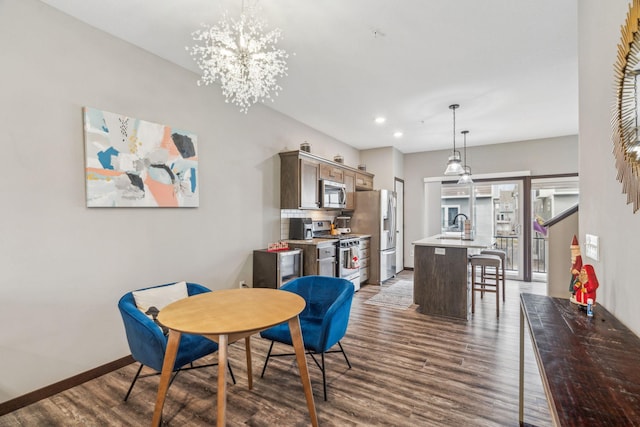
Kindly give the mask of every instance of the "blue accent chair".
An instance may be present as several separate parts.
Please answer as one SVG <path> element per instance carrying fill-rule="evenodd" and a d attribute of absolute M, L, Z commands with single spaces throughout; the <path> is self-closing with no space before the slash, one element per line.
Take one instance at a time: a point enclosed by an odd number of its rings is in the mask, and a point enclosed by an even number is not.
<path fill-rule="evenodd" d="M 305 276 L 293 280 L 283 285 L 280 289 L 298 294 L 306 300 L 306 306 L 299 316 L 302 334 L 305 348 L 321 371 L 323 380 L 324 401 L 327 400 L 325 365 L 325 353 L 342 352 L 349 368 L 351 365 L 340 342 L 347 330 L 352 300 L 354 295 L 354 285 L 346 279 L 322 276 Z M 292 346 L 292 339 L 287 322 L 262 331 L 260 336 L 272 341 L 266 358 L 261 377 L 263 377 L 270 358 L 278 356 L 291 356 L 296 353 L 272 354 L 275 341 Z M 337 343 L 339 350 L 328 351 Z M 315 358 L 318 353 L 321 357 L 321 363 Z"/>
<path fill-rule="evenodd" d="M 127 339 L 132 357 L 141 364 L 124 399 L 127 400 L 138 378 L 157 375 L 161 372 L 168 339 L 157 324 L 143 313 L 135 304 L 133 293 L 129 292 L 119 300 L 118 305 L 124 324 Z M 214 366 L 218 363 L 197 366 L 193 366 L 193 362 L 218 350 L 218 344 L 202 336 L 182 333 L 175 363 L 173 369 L 174 374 L 170 383 L 172 383 L 179 371 Z M 187 283 L 187 292 L 189 296 L 210 292 L 209 288 L 193 283 Z M 155 369 L 156 373 L 140 376 L 141 370 L 145 366 Z M 234 385 L 236 382 L 230 364 L 228 366 Z M 149 288 L 171 285 L 172 283 Z M 185 368 L 187 364 L 191 365 Z"/>

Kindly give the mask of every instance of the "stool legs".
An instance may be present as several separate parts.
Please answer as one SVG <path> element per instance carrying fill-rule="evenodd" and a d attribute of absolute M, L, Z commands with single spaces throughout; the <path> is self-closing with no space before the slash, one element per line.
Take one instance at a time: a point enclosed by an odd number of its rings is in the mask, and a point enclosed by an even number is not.
<path fill-rule="evenodd" d="M 499 317 L 500 295 L 499 276 L 499 274 L 498 267 L 496 267 L 496 317 Z M 503 282 L 503 298 L 504 296 L 504 280 Z"/>
<path fill-rule="evenodd" d="M 501 262 L 502 272 L 502 299 L 504 303 L 505 301 L 505 289 L 506 275 L 505 262 Z"/>
<path fill-rule="evenodd" d="M 506 282 L 506 267 L 507 255 L 505 251 L 497 249 L 486 249 L 481 251 L 481 255 L 491 255 L 498 256 L 501 260 L 501 271 L 503 302 L 505 302 L 506 290 L 505 292 Z M 484 279 L 484 267 L 483 269 L 483 281 Z"/>
<path fill-rule="evenodd" d="M 475 313 L 475 293 L 479 291 L 482 299 L 485 292 L 494 292 L 496 295 L 496 316 L 499 317 L 500 299 L 500 283 L 502 275 L 502 284 L 503 302 L 504 300 L 505 285 L 504 274 L 504 265 L 497 256 L 487 255 L 471 257 L 472 312 Z M 493 272 L 486 270 L 493 269 Z"/>
<path fill-rule="evenodd" d="M 472 300 L 472 314 L 475 313 L 475 288 L 476 268 L 472 263 L 471 268 L 471 282 L 472 286 L 471 290 L 472 296 L 471 294 Z"/>

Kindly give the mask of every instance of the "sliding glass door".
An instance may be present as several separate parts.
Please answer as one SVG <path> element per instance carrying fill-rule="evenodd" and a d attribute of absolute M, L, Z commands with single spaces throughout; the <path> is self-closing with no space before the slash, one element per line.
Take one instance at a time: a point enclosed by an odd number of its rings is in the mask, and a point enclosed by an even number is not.
<path fill-rule="evenodd" d="M 572 208 L 579 202 L 579 179 L 577 175 L 572 177 L 540 178 L 531 180 L 531 216 L 532 220 L 531 227 L 531 263 L 532 281 L 547 281 L 548 261 L 548 252 L 547 231 L 543 224 L 547 221 Z"/>
<path fill-rule="evenodd" d="M 517 180 L 515 181 L 505 181 L 490 183 L 491 187 L 492 221 L 492 226 L 493 236 L 496 242 L 496 247 L 506 252 L 506 272 L 508 278 L 522 280 L 523 276 L 524 257 L 523 244 L 523 210 L 522 208 L 523 180 Z"/>
<path fill-rule="evenodd" d="M 487 181 L 466 185 L 461 185 L 450 183 L 443 184 L 441 192 L 441 231 L 460 231 L 458 227 L 459 222 L 453 219 L 459 214 L 463 214 L 469 217 L 476 236 L 482 236 L 491 237 L 496 243 L 496 248 L 506 251 L 506 270 L 508 278 L 521 280 L 523 276 L 522 268 L 523 264 L 523 213 L 521 196 L 523 192 L 523 180 L 518 180 L 508 181 Z"/>
<path fill-rule="evenodd" d="M 579 177 L 575 175 L 558 175 L 534 178 L 528 176 L 501 179 L 488 177 L 483 179 L 475 179 L 472 185 L 459 185 L 453 182 L 442 182 L 440 193 L 440 232 L 459 231 L 456 215 L 463 214 L 469 216 L 476 235 L 491 237 L 496 243 L 496 247 L 505 251 L 507 255 L 506 270 L 508 278 L 520 280 L 547 281 L 548 253 L 546 231 L 543 224 L 552 218 L 575 206 L 578 202 L 579 194 Z"/>

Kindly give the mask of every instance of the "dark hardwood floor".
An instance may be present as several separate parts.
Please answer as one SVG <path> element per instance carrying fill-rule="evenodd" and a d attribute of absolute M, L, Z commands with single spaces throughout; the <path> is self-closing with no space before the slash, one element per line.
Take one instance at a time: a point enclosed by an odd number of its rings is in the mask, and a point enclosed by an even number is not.
<path fill-rule="evenodd" d="M 323 401 L 321 373 L 309 358 L 309 366 L 320 426 L 518 426 L 519 322 L 519 292 L 545 293 L 545 284 L 507 281 L 506 303 L 501 307 L 499 320 L 495 315 L 495 299 L 490 295 L 477 303 L 475 315 L 467 323 L 418 314 L 413 306 L 406 310 L 387 308 L 364 303 L 380 290 L 380 286 L 364 286 L 355 296 L 347 335 L 342 342 L 353 366 L 349 370 L 341 354 L 327 354 L 328 374 L 328 402 Z M 127 403 L 122 400 L 138 365 L 133 364 L 1 417 L 0 426 L 131 426 L 150 425 L 159 377 L 139 379 Z M 256 336 L 252 341 L 254 389 L 248 391 L 243 342 L 230 346 L 230 358 L 238 384 L 228 386 L 227 421 L 229 426 L 307 426 L 309 422 L 304 396 L 293 358 L 277 358 L 271 361 L 263 379 L 260 374 L 269 343 Z M 185 426 L 216 425 L 216 367 L 180 373 L 169 390 L 163 413 L 164 425 Z M 551 425 L 549 412 L 528 336 L 525 341 L 525 423 L 541 426 Z M 412 272 L 404 272 L 384 285 L 389 286 L 397 280 L 412 280 Z M 216 361 L 214 355 L 204 360 Z"/>

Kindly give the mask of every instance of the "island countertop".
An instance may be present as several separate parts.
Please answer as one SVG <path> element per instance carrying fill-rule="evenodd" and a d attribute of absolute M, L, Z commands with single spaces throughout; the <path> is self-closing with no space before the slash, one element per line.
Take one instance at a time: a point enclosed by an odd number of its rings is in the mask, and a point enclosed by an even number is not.
<path fill-rule="evenodd" d="M 448 236 L 440 234 L 428 237 L 412 242 L 413 245 L 418 246 L 452 247 L 455 248 L 478 248 L 482 249 L 491 247 L 496 242 L 490 236 L 478 236 L 471 240 L 465 240 L 458 237 Z"/>

